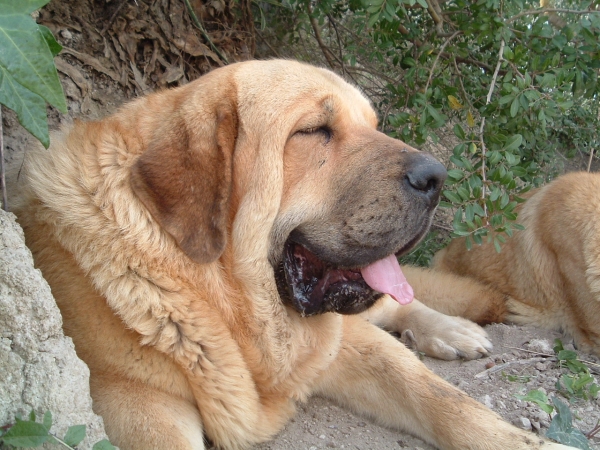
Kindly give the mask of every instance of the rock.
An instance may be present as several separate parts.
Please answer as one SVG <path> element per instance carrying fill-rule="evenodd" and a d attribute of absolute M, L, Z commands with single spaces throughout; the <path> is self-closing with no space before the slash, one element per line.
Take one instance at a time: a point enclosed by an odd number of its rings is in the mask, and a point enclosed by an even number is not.
<path fill-rule="evenodd" d="M 525 346 L 528 350 L 540 353 L 552 355 L 554 354 L 553 348 L 549 341 L 545 339 L 532 339 Z"/>
<path fill-rule="evenodd" d="M 527 430 L 531 430 L 532 426 L 531 422 L 528 418 L 524 417 L 520 417 L 516 419 L 515 419 L 513 423 L 516 426 L 522 429 Z"/>
<path fill-rule="evenodd" d="M 487 407 L 491 409 L 493 408 L 493 404 L 492 399 L 490 395 L 486 394 L 481 400 L 482 403 Z"/>
<path fill-rule="evenodd" d="M 89 369 L 77 356 L 71 339 L 64 336 L 62 329 L 62 318 L 48 286 L 40 271 L 34 268 L 31 254 L 25 245 L 23 232 L 16 222 L 13 214 L 0 211 L 0 374 L 0 426 L 13 423 L 16 416 L 27 417 L 33 409 L 40 419 L 46 411 L 51 411 L 53 418 L 52 432 L 62 438 L 69 426 L 85 424 L 87 432 L 85 439 L 77 448 L 89 450 L 96 442 L 107 438 L 101 417 L 92 412 L 92 402 L 89 391 Z"/>

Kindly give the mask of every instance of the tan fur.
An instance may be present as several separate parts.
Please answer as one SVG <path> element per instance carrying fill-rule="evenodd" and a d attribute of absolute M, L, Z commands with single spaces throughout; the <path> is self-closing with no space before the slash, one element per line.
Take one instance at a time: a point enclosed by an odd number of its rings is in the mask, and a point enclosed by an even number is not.
<path fill-rule="evenodd" d="M 357 202 L 377 192 L 382 205 L 363 208 L 405 215 L 393 222 L 398 247 L 427 228 L 416 206 L 399 192 L 395 203 L 385 200 L 398 188 L 406 159 L 416 151 L 375 131 L 376 116 L 362 94 L 328 71 L 289 61 L 246 62 L 219 69 L 181 88 L 150 95 L 130 103 L 114 115 L 98 122 L 78 123 L 53 137 L 51 148 L 27 152 L 27 196 L 18 214 L 37 264 L 49 282 L 63 315 L 65 332 L 73 338 L 78 353 L 90 368 L 94 410 L 103 415 L 110 439 L 122 449 L 201 449 L 203 433 L 219 448 L 240 449 L 273 437 L 293 414 L 295 402 L 317 392 L 391 427 L 409 431 L 444 449 L 499 449 L 554 448 L 534 435 L 520 431 L 427 370 L 401 343 L 360 317 L 327 313 L 305 318 L 283 303 L 276 288 L 273 265 L 287 235 L 301 223 L 311 230 L 327 220 L 347 226 L 345 215 Z M 325 122 L 335 131 L 327 143 L 322 133 L 304 132 Z M 334 248 L 339 244 L 335 227 L 319 236 Z M 368 229 L 358 228 L 367 238 L 385 221 L 371 218 Z"/>
<path fill-rule="evenodd" d="M 482 324 L 505 321 L 538 326 L 563 331 L 574 338 L 576 345 L 583 351 L 600 354 L 600 220 L 600 175 L 592 173 L 573 173 L 562 176 L 531 194 L 529 199 L 519 209 L 518 220 L 526 229 L 518 232 L 503 245 L 499 254 L 491 244 L 475 246 L 471 251 L 467 250 L 463 239 L 456 240 L 435 256 L 434 271 L 409 270 L 407 275 L 419 298 L 435 309 L 447 314 L 462 316 Z"/>

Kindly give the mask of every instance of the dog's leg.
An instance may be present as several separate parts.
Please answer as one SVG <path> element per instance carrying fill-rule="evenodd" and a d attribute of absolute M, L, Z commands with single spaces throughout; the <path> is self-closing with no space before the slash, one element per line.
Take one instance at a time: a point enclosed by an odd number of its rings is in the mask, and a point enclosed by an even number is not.
<path fill-rule="evenodd" d="M 487 285 L 470 278 L 456 275 L 445 271 L 426 269 L 409 266 L 403 266 L 402 270 L 415 293 L 415 297 L 429 307 L 451 316 L 459 316 L 473 321 L 479 324 L 499 323 L 504 321 L 507 311 L 507 296 Z"/>
<path fill-rule="evenodd" d="M 492 344 L 487 338 L 487 334 L 481 327 L 470 321 L 459 317 L 451 317 L 438 312 L 415 300 L 410 305 L 400 305 L 389 296 L 385 296 L 361 315 L 367 320 L 387 331 L 401 333 L 401 340 L 406 344 L 427 355 L 441 359 L 450 360 L 462 358 L 467 359 L 475 359 L 487 356 L 492 349 Z"/>
<path fill-rule="evenodd" d="M 323 374 L 316 389 L 318 393 L 334 400 L 358 413 L 369 417 L 382 425 L 409 432 L 442 449 L 451 450 L 486 450 L 565 449 L 566 447 L 545 442 L 536 435 L 520 430 L 505 422 L 496 414 L 428 370 L 412 353 L 390 335 L 357 316 L 344 316 L 344 334 L 341 349 L 335 361 Z"/>
<path fill-rule="evenodd" d="M 106 430 L 112 444 L 116 445 L 122 450 L 205 450 L 201 419 L 197 408 L 188 401 L 149 387 L 133 381 L 128 382 L 121 378 L 113 378 L 108 375 L 91 374 L 90 387 L 93 399 L 93 410 L 103 417 Z"/>

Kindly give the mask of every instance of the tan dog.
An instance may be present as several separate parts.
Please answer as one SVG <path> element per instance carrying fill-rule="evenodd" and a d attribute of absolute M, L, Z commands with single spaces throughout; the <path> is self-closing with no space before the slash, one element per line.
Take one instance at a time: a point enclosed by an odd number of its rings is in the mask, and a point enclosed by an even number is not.
<path fill-rule="evenodd" d="M 588 173 L 573 173 L 563 176 L 531 194 L 529 199 L 519 208 L 518 220 L 526 229 L 517 233 L 503 245 L 499 254 L 491 244 L 476 246 L 468 252 L 463 239 L 455 240 L 445 249 L 436 254 L 433 273 L 405 267 L 406 276 L 415 289 L 416 296 L 432 307 L 447 314 L 463 316 L 481 324 L 506 321 L 521 324 L 530 324 L 566 332 L 573 337 L 578 348 L 586 352 L 600 354 L 600 175 Z M 452 275 L 441 274 L 437 271 L 442 271 Z"/>
<path fill-rule="evenodd" d="M 27 198 L 18 215 L 37 263 L 48 280 L 63 314 L 65 332 L 73 338 L 78 353 L 90 367 L 94 410 L 103 416 L 110 439 L 122 449 L 203 449 L 205 435 L 219 448 L 240 449 L 273 437 L 294 413 L 294 403 L 318 392 L 384 425 L 411 432 L 443 449 L 564 449 L 516 428 L 430 372 L 416 357 L 395 339 L 357 315 L 389 291 L 403 304 L 413 299 L 393 255 L 410 249 L 428 228 L 446 172 L 434 159 L 376 131 L 377 119 L 367 100 L 354 88 L 326 70 L 288 61 L 240 63 L 219 69 L 186 86 L 141 98 L 103 121 L 76 124 L 53 139 L 52 147 L 27 154 Z M 465 340 L 468 348 L 488 345 L 481 332 L 474 332 Z M 460 335 L 461 321 L 451 324 Z"/>

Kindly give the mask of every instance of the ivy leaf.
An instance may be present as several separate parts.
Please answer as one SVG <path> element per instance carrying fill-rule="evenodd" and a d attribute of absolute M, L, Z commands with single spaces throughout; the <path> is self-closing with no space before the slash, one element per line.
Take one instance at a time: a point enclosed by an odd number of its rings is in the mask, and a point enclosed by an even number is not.
<path fill-rule="evenodd" d="M 57 56 L 62 50 L 62 46 L 57 42 L 49 28 L 42 25 L 38 25 L 39 30 L 46 41 L 53 57 Z"/>
<path fill-rule="evenodd" d="M 67 432 L 64 438 L 65 443 L 70 446 L 74 447 L 80 443 L 84 439 L 86 435 L 86 425 L 76 425 L 68 428 Z"/>
<path fill-rule="evenodd" d="M 556 397 L 553 397 L 552 401 L 556 409 L 557 413 L 554 417 L 546 434 L 546 436 L 557 441 L 557 442 L 584 450 L 591 450 L 587 439 L 580 430 L 573 427 L 572 422 L 572 415 L 569 406 Z"/>
<path fill-rule="evenodd" d="M 49 0 L 0 0 L 0 103 L 15 111 L 21 124 L 47 147 L 49 143 L 46 119 L 45 102 L 49 103 L 65 114 L 67 110 L 66 101 L 53 60 L 54 53 L 58 50 L 56 41 L 48 36 L 49 30 L 39 27 L 30 15 L 35 10 L 46 4 Z"/>
<path fill-rule="evenodd" d="M 26 88 L 42 97 L 49 103 L 65 113 L 67 109 L 63 91 L 53 61 L 52 53 L 44 36 L 37 24 L 30 15 L 32 6 L 39 8 L 49 1 L 35 0 L 14 2 L 10 0 L 0 0 L 0 46 L 3 50 L 0 54 L 0 65 Z M 23 8 L 16 8 L 19 4 Z"/>
<path fill-rule="evenodd" d="M 515 397 L 523 401 L 528 401 L 536 404 L 544 411 L 549 415 L 554 409 L 545 393 L 539 390 L 535 389 L 536 390 L 531 390 L 525 395 L 515 395 Z"/>
<path fill-rule="evenodd" d="M 45 443 L 49 438 L 49 433 L 47 428 L 43 424 L 32 421 L 25 421 L 17 419 L 16 424 L 9 429 L 2 437 L 3 444 L 5 444 L 23 448 L 38 447 Z"/>
<path fill-rule="evenodd" d="M 107 439 L 103 439 L 95 444 L 92 448 L 92 450 L 115 450 L 115 448 Z"/>
<path fill-rule="evenodd" d="M 50 430 L 52 426 L 52 415 L 50 411 L 46 411 L 46 413 L 44 414 L 42 423 L 47 430 Z"/>
<path fill-rule="evenodd" d="M 17 115 L 19 121 L 24 128 L 41 141 L 46 148 L 49 146 L 49 138 L 46 111 L 46 104 L 43 98 L 31 91 L 27 89 L 19 83 L 0 65 L 0 102 L 14 111 Z"/>

